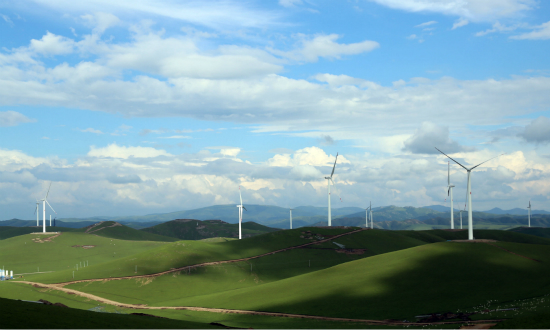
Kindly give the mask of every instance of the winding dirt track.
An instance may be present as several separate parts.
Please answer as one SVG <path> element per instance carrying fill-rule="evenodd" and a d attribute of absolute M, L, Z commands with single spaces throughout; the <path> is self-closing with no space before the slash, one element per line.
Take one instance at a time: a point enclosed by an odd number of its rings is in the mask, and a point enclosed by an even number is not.
<path fill-rule="evenodd" d="M 68 294 L 72 294 L 103 303 L 118 307 L 134 309 L 159 310 L 186 310 L 203 312 L 224 313 L 255 315 L 278 317 L 298 318 L 305 319 L 312 319 L 326 321 L 355 322 L 373 325 L 417 326 L 452 324 L 462 324 L 466 323 L 471 324 L 494 322 L 499 322 L 503 319 L 468 321 L 454 321 L 442 322 L 420 323 L 414 323 L 389 320 L 373 320 L 317 316 L 313 315 L 294 314 L 273 312 L 242 310 L 230 309 L 184 306 L 149 306 L 142 304 L 128 304 L 115 301 L 75 290 L 62 287 L 57 284 L 47 284 L 25 281 L 17 281 L 21 283 L 32 285 L 33 287 L 40 288 L 58 290 Z"/>
<path fill-rule="evenodd" d="M 262 257 L 294 249 L 296 249 L 333 240 L 340 237 L 366 230 L 370 230 L 370 228 L 365 228 L 333 236 L 322 240 L 277 250 L 255 256 L 244 258 L 229 260 L 202 263 L 178 268 L 153 274 L 108 278 L 81 280 L 51 284 L 45 284 L 36 282 L 24 281 L 17 281 L 17 283 L 22 283 L 31 285 L 37 288 L 51 289 L 60 291 L 118 307 L 134 309 L 159 310 L 184 310 L 219 313 L 226 313 L 280 317 L 311 319 L 326 321 L 353 322 L 362 323 L 370 325 L 416 326 L 452 324 L 473 324 L 502 321 L 502 319 L 470 321 L 455 321 L 423 323 L 415 323 L 390 320 L 375 320 L 344 318 L 297 314 L 230 309 L 184 306 L 148 306 L 144 304 L 128 304 L 115 301 L 79 291 L 66 288 L 64 286 L 77 283 L 129 279 L 150 278 L 189 269 L 190 268 L 245 261 Z"/>

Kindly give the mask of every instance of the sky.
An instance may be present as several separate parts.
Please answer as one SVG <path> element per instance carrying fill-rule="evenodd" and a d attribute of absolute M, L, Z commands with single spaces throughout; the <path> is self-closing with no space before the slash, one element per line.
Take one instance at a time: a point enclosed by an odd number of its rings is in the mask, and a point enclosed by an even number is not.
<path fill-rule="evenodd" d="M 37 199 L 43 199 L 51 183 L 48 201 L 55 210 L 54 217 L 120 216 L 170 212 L 238 202 L 239 186 L 245 203 L 286 207 L 327 205 L 327 179 L 338 152 L 331 207 L 404 206 L 450 205 L 447 195 L 448 159 L 437 151 L 435 146 L 468 168 L 502 154 L 472 171 L 473 210 L 527 208 L 530 199 L 534 210 L 550 210 L 550 2 L 538 0 L 287 0 L 212 1 L 134 0 L 104 1 L 0 0 L 0 219 L 33 219 Z M 466 195 L 466 170 L 451 161 L 450 171 L 455 207 L 463 209 Z"/>

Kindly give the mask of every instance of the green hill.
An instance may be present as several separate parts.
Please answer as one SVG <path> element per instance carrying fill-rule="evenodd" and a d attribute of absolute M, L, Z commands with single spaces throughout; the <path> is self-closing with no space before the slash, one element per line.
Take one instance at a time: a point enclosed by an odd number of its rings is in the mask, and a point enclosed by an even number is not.
<path fill-rule="evenodd" d="M 82 232 L 87 234 L 91 234 L 109 238 L 119 239 L 124 240 L 147 241 L 173 242 L 179 240 L 176 238 L 134 229 L 113 221 L 101 221 L 101 222 L 82 228 L 75 230 L 75 232 Z"/>
<path fill-rule="evenodd" d="M 528 297 L 538 296 L 550 292 L 546 277 L 541 275 L 550 271 L 550 246 L 514 243 L 497 243 L 498 246 L 544 261 L 535 262 L 487 244 L 440 242 L 378 255 L 342 264 L 326 269 L 258 286 L 181 300 L 186 305 L 255 310 L 356 318 L 391 319 L 413 319 L 417 315 L 470 309 L 475 306 L 484 304 L 488 301 L 507 301 Z"/>
<path fill-rule="evenodd" d="M 3 313 L 1 323 L 3 329 L 42 329 L 46 328 L 69 329 L 111 329 L 115 328 L 138 329 L 176 329 L 223 328 L 225 327 L 201 323 L 143 316 L 89 311 L 52 305 L 0 298 L 0 309 L 10 312 Z"/>
<path fill-rule="evenodd" d="M 206 220 L 204 221 L 188 219 L 179 219 L 159 224 L 155 226 L 142 229 L 140 231 L 153 234 L 168 236 L 184 240 L 197 240 L 214 237 L 229 237 L 238 238 L 238 224 L 231 224 L 218 220 Z M 253 222 L 246 222 L 242 223 L 242 238 L 250 237 L 264 233 L 276 231 L 281 229 L 270 228 Z"/>
<path fill-rule="evenodd" d="M 550 239 L 550 228 L 530 227 L 518 227 L 508 230 L 513 232 L 520 233 L 537 236 Z"/>
<path fill-rule="evenodd" d="M 0 226 L 0 240 L 17 236 L 28 234 L 35 232 L 42 232 L 42 227 L 20 227 Z M 57 227 L 47 227 L 48 232 L 55 231 L 66 232 L 73 231 L 73 228 Z"/>

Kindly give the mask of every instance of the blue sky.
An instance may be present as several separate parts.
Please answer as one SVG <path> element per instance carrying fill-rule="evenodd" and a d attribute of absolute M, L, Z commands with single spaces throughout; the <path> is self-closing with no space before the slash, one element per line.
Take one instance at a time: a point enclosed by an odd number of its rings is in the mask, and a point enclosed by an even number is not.
<path fill-rule="evenodd" d="M 482 166 L 473 176 L 474 209 L 526 207 L 530 198 L 534 209 L 550 209 L 550 118 L 550 3 L 532 0 L 381 0 L 331 1 L 299 0 L 259 1 L 91 1 L 83 2 L 36 0 L 16 2 L 0 1 L 0 201 L 1 219 L 31 218 L 35 199 L 41 198 L 52 181 L 50 200 L 60 217 L 157 213 L 237 202 L 239 185 L 247 203 L 292 207 L 302 205 L 326 206 L 326 176 L 338 151 L 340 156 L 335 178 L 337 192 L 343 199 L 332 207 L 375 205 L 421 206 L 446 203 L 446 160 L 432 147 L 437 147 L 472 166 L 501 153 L 507 154 Z M 457 205 L 463 204 L 466 175 L 457 165 L 451 167 Z"/>

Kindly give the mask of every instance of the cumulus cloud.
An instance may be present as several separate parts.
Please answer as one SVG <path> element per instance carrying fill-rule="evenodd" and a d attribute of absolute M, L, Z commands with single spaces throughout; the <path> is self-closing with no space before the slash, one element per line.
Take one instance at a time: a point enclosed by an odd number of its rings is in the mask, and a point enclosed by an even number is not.
<path fill-rule="evenodd" d="M 148 158 L 162 156 L 166 156 L 171 155 L 163 150 L 159 150 L 154 148 L 148 147 L 140 147 L 142 146 L 134 147 L 118 146 L 115 142 L 106 147 L 100 148 L 96 148 L 95 146 L 91 146 L 90 150 L 87 155 L 91 157 L 102 157 L 119 158 L 126 159 L 130 157 L 141 158 Z"/>
<path fill-rule="evenodd" d="M 138 183 L 142 182 L 141 178 L 138 175 L 134 174 L 132 175 L 111 175 L 107 177 L 107 179 L 110 183 L 117 184 L 121 184 Z"/>
<path fill-rule="evenodd" d="M 269 50 L 276 55 L 294 60 L 301 61 L 316 62 L 320 58 L 337 59 L 344 55 L 354 55 L 372 51 L 380 46 L 378 42 L 367 40 L 361 42 L 346 44 L 342 44 L 335 41 L 342 37 L 337 34 L 332 34 L 328 35 L 317 35 L 311 39 L 303 35 L 298 35 L 301 39 L 301 47 L 295 50 L 286 52 L 273 49 Z"/>
<path fill-rule="evenodd" d="M 541 116 L 534 120 L 530 124 L 526 126 L 523 132 L 518 135 L 526 141 L 539 144 L 546 143 L 550 142 L 550 119 L 543 116 Z"/>
<path fill-rule="evenodd" d="M 440 126 L 430 122 L 424 122 L 421 126 L 411 137 L 404 141 L 404 146 L 403 151 L 406 151 L 417 154 L 436 154 L 440 153 L 434 148 L 436 147 L 448 154 L 466 151 L 473 151 L 473 148 L 469 148 L 461 146 L 455 141 L 451 140 L 449 136 L 449 128 Z"/>
<path fill-rule="evenodd" d="M 20 124 L 34 122 L 36 122 L 36 119 L 32 119 L 18 112 L 12 111 L 0 111 L 0 127 L 16 126 Z"/>
<path fill-rule="evenodd" d="M 74 49 L 75 43 L 72 39 L 57 35 L 53 34 L 48 31 L 40 40 L 32 39 L 30 43 L 30 49 L 35 52 L 40 54 L 47 55 L 63 55 L 72 53 Z"/>
<path fill-rule="evenodd" d="M 545 40 L 550 39 L 550 21 L 537 26 L 533 31 L 526 33 L 524 33 L 519 35 L 511 36 L 510 39 L 523 40 Z"/>

